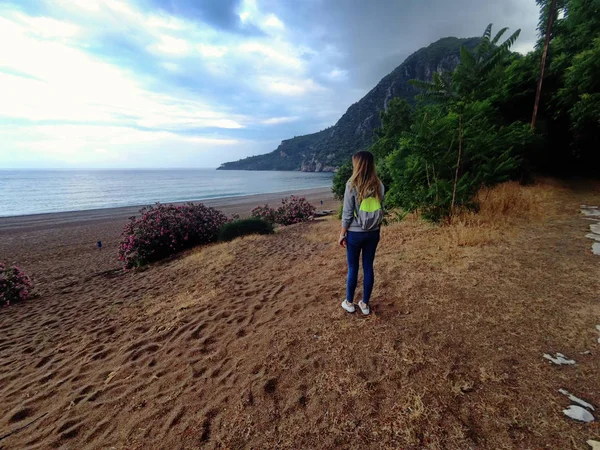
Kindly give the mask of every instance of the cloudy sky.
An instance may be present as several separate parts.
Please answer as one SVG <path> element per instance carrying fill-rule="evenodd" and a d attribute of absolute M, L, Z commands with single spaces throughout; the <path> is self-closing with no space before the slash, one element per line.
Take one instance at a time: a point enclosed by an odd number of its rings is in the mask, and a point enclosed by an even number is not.
<path fill-rule="evenodd" d="M 348 107 L 369 91 L 379 80 L 416 50 L 444 36 L 480 36 L 488 23 L 523 30 L 515 50 L 525 52 L 533 47 L 538 11 L 533 0 L 45 0 L 0 0 L 0 168 L 53 167 L 215 167 L 223 162 L 273 150 L 281 140 L 320 130 L 335 123 Z"/>

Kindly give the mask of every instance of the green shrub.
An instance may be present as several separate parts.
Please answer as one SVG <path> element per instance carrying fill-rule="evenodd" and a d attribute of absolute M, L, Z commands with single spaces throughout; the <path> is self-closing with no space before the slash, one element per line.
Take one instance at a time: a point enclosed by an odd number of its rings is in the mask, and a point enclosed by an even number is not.
<path fill-rule="evenodd" d="M 219 241 L 230 241 L 236 238 L 247 235 L 256 234 L 266 235 L 274 233 L 273 225 L 269 222 L 260 218 L 250 218 L 246 219 L 242 219 L 233 221 L 225 224 L 221 229 L 219 236 Z"/>
<path fill-rule="evenodd" d="M 351 176 L 353 171 L 352 160 L 348 159 L 338 170 L 334 176 L 333 180 L 332 193 L 334 194 L 334 198 L 338 200 L 343 200 L 344 196 L 346 185 Z"/>

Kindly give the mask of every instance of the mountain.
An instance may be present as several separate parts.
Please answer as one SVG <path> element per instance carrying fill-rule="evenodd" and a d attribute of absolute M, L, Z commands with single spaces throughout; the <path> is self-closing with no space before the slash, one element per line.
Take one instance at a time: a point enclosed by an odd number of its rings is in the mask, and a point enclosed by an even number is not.
<path fill-rule="evenodd" d="M 290 170 L 313 171 L 333 171 L 357 151 L 367 149 L 373 141 L 375 131 L 380 125 L 380 111 L 385 110 L 391 99 L 401 97 L 411 103 L 415 102 L 414 96 L 419 92 L 407 82 L 412 79 L 429 80 L 435 71 L 452 71 L 460 61 L 460 47 L 464 45 L 470 49 L 476 46 L 480 38 L 461 39 L 453 37 L 447 37 L 419 50 L 410 56 L 399 66 L 384 78 L 366 95 L 359 101 L 351 106 L 335 125 L 319 132 L 282 141 L 278 148 L 270 153 L 246 158 L 238 161 L 225 163 L 218 169 L 225 170 Z"/>

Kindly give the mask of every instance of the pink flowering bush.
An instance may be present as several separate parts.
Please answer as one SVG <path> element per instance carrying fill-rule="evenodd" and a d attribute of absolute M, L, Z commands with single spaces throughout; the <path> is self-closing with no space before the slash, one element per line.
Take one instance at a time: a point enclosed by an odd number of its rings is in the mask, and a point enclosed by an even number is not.
<path fill-rule="evenodd" d="M 18 266 L 6 266 L 2 263 L 0 263 L 0 305 L 5 306 L 27 300 L 31 297 L 31 293 L 33 284 L 29 276 L 27 276 Z"/>
<path fill-rule="evenodd" d="M 315 207 L 310 204 L 304 197 L 291 196 L 291 197 L 282 199 L 282 205 L 276 210 L 276 223 L 283 225 L 289 225 L 307 221 L 313 219 L 315 212 Z"/>
<path fill-rule="evenodd" d="M 158 203 L 154 206 L 144 208 L 140 210 L 141 217 L 131 217 L 124 229 L 119 247 L 119 258 L 124 264 L 126 268 L 134 268 L 166 257 L 184 249 L 216 241 L 221 228 L 229 219 L 220 211 L 202 204 L 188 204 L 179 206 L 169 205 L 163 205 Z"/>
<path fill-rule="evenodd" d="M 315 211 L 315 207 L 310 204 L 304 197 L 290 196 L 291 197 L 282 199 L 281 206 L 277 209 L 271 208 L 268 204 L 254 208 L 251 213 L 252 217 L 262 219 L 270 223 L 276 223 L 282 225 L 289 225 L 307 221 L 313 218 Z"/>
<path fill-rule="evenodd" d="M 269 223 L 273 224 L 276 223 L 277 216 L 276 211 L 267 204 L 263 206 L 258 206 L 254 208 L 251 212 L 251 217 L 256 218 L 262 219 Z"/>

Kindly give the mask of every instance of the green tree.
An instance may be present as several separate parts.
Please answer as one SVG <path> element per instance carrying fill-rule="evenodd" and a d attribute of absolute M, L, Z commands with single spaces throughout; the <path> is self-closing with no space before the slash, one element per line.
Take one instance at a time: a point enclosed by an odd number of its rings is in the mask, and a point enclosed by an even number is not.
<path fill-rule="evenodd" d="M 348 159 L 345 163 L 340 166 L 338 170 L 334 176 L 333 181 L 332 191 L 334 196 L 337 200 L 342 200 L 344 196 L 346 185 L 352 174 L 353 168 L 351 159 Z"/>
<path fill-rule="evenodd" d="M 600 23 L 600 0 L 557 0 L 557 8 L 549 46 L 547 68 L 545 74 L 540 106 L 540 134 L 544 139 L 544 149 L 533 162 L 539 168 L 560 174 L 577 173 L 600 174 L 600 154 L 598 150 L 600 135 L 599 115 L 600 105 L 600 79 L 597 75 L 598 71 L 598 62 Z M 539 65 L 540 49 L 545 36 L 545 28 L 551 0 L 537 0 L 540 7 L 540 39 L 538 43 L 538 51 L 532 54 Z M 540 73 L 537 64 L 533 69 L 536 76 Z"/>
<path fill-rule="evenodd" d="M 381 160 L 391 153 L 398 145 L 399 138 L 402 132 L 409 130 L 412 123 L 412 109 L 409 103 L 401 98 L 394 98 L 389 102 L 387 110 L 381 112 L 381 127 L 375 130 L 375 141 L 371 146 L 369 150 L 374 154 L 376 160 Z"/>

